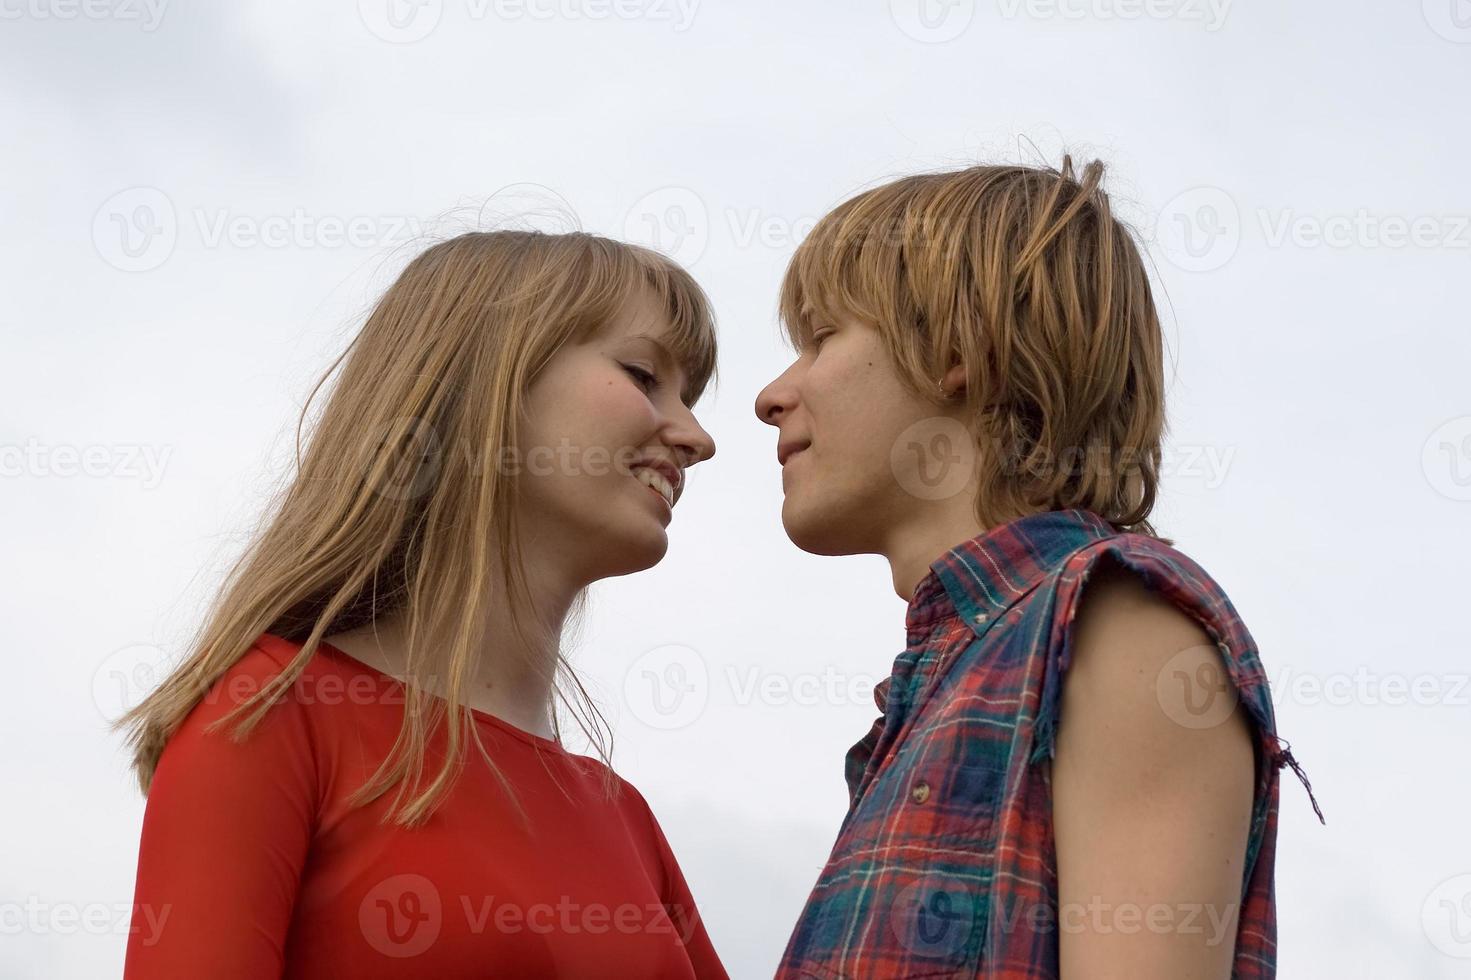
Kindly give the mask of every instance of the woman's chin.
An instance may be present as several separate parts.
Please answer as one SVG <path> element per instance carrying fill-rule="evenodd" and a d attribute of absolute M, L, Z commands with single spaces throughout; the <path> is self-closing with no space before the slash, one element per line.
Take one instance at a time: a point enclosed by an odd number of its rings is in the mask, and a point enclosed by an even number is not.
<path fill-rule="evenodd" d="M 603 577 L 613 577 L 631 574 L 651 568 L 659 563 L 666 555 L 669 545 L 668 536 L 662 527 L 654 526 L 631 529 L 608 547 L 602 563 L 608 570 Z"/>

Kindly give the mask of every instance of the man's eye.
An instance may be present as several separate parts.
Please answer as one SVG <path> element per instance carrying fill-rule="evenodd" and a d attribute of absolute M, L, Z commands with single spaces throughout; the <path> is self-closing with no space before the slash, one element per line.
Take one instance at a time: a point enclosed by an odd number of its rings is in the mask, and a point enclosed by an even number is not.
<path fill-rule="evenodd" d="M 625 371 L 638 382 L 640 386 L 646 390 L 651 390 L 658 385 L 658 378 L 653 374 L 643 369 L 633 365 L 621 364 Z"/>

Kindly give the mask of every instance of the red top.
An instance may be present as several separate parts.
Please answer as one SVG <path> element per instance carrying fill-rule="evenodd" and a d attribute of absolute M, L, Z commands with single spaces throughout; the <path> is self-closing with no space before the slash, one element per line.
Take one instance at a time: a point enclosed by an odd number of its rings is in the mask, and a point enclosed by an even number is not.
<path fill-rule="evenodd" d="M 485 749 L 509 780 L 529 820 L 522 824 L 509 798 L 472 743 L 458 779 L 427 823 L 414 830 L 380 822 L 400 787 L 355 810 L 345 803 L 393 748 L 402 720 L 403 684 L 324 643 L 292 687 L 241 744 L 230 740 L 233 723 L 207 735 L 201 729 L 255 692 L 294 657 L 301 645 L 267 633 L 207 693 L 166 745 L 150 789 L 142 828 L 133 918 L 124 978 L 260 978 L 557 977 L 726 978 L 674 857 L 644 798 L 617 776 L 620 792 L 610 801 L 602 786 L 603 765 L 472 708 Z M 446 737 L 442 729 L 430 740 L 424 786 L 442 766 Z"/>

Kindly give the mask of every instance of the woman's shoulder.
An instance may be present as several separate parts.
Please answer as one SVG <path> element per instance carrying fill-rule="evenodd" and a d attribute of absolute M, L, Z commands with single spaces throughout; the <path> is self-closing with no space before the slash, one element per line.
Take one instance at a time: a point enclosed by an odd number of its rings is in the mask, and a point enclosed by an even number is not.
<path fill-rule="evenodd" d="M 566 751 L 565 757 L 587 780 L 600 782 L 608 791 L 610 800 L 622 807 L 647 813 L 650 809 L 646 799 L 634 784 L 619 773 L 603 758 L 598 755 L 581 752 Z"/>
<path fill-rule="evenodd" d="M 590 784 L 595 784 L 595 791 L 606 799 L 609 805 L 616 809 L 631 828 L 648 835 L 652 840 L 663 842 L 662 830 L 651 806 L 647 799 L 634 783 L 619 773 L 604 760 L 596 756 L 568 752 L 566 758 L 578 767 L 579 771 Z"/>
<path fill-rule="evenodd" d="M 333 721 L 332 707 L 352 700 L 382 696 L 369 690 L 354 691 L 354 677 L 328 655 L 314 655 L 293 675 L 292 670 L 303 644 L 267 632 L 256 639 L 204 689 L 183 725 L 200 732 L 232 729 L 255 711 L 244 704 L 270 702 L 270 706 L 250 731 L 268 733 L 274 739 L 293 738 L 309 746 L 315 734 Z M 236 720 L 216 729 L 217 723 L 233 714 Z M 289 675 L 289 683 L 281 679 Z"/>
<path fill-rule="evenodd" d="M 277 792 L 266 788 L 276 783 L 301 790 L 302 799 L 316 800 L 317 725 L 290 689 L 276 695 L 271 686 L 288 662 L 269 644 L 253 643 L 205 687 L 176 728 L 169 734 L 161 751 L 148 794 L 150 798 L 182 795 L 191 800 L 216 792 L 227 792 L 244 799 L 257 790 L 264 794 Z M 262 712 L 255 705 L 266 703 L 262 691 L 270 691 L 276 696 Z"/>
<path fill-rule="evenodd" d="M 222 671 L 202 694 L 195 711 L 210 716 L 223 715 L 253 698 L 272 683 L 289 665 L 290 660 L 275 643 L 267 642 L 264 636 L 253 643 L 229 666 Z"/>

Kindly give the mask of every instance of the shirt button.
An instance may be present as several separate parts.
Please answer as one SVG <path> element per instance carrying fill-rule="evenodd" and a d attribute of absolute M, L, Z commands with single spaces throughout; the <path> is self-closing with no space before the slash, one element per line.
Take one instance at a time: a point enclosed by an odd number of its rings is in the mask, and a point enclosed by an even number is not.
<path fill-rule="evenodd" d="M 929 798 L 930 792 L 930 788 L 927 782 L 921 780 L 916 783 L 912 790 L 911 797 L 915 803 L 922 804 Z"/>
<path fill-rule="evenodd" d="M 980 613 L 975 616 L 976 622 L 985 622 L 988 617 L 986 613 Z"/>

